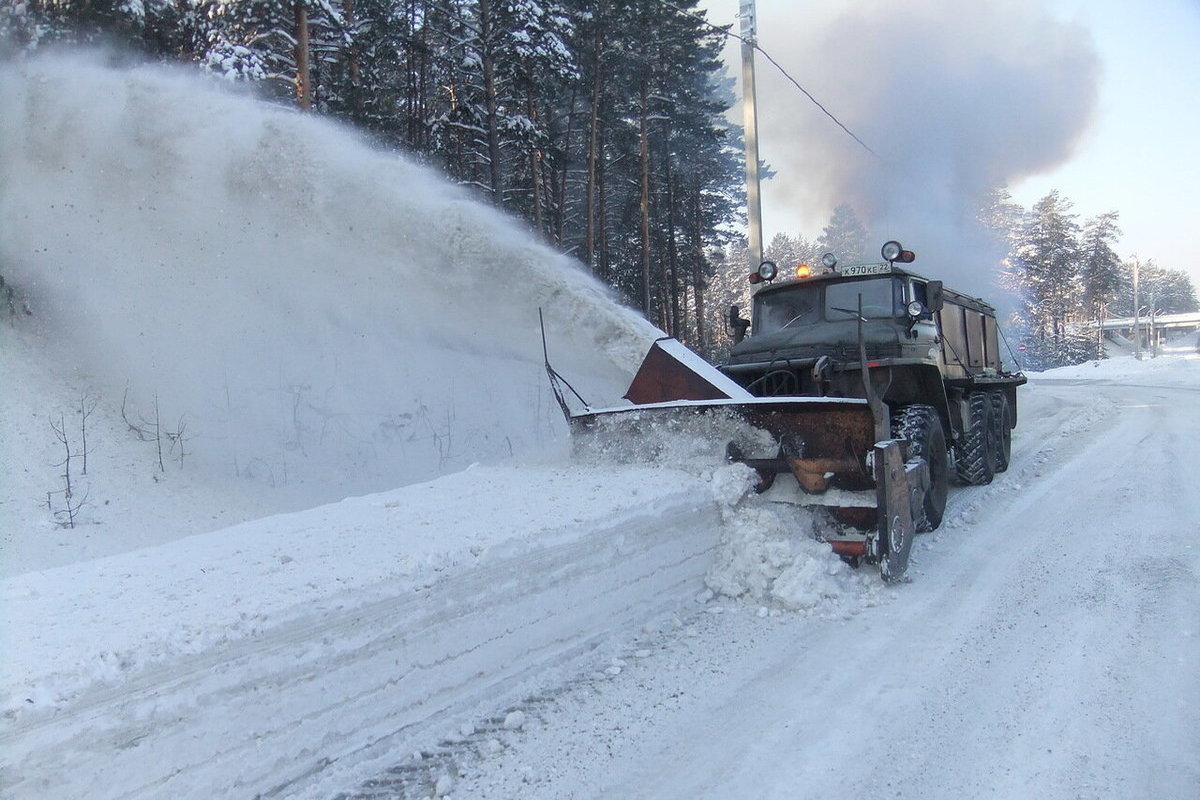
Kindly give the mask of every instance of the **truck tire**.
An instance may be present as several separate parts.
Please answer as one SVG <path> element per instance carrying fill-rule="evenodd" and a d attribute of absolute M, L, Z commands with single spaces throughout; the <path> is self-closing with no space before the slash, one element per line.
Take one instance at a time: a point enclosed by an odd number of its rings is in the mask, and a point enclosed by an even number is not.
<path fill-rule="evenodd" d="M 914 503 L 915 529 L 919 532 L 933 531 L 939 527 L 945 511 L 949 480 L 949 461 L 945 435 L 941 420 L 933 406 L 915 404 L 894 408 L 891 420 L 893 435 L 909 442 L 909 458 L 923 458 L 929 466 L 930 486 L 919 503 Z"/>
<path fill-rule="evenodd" d="M 1011 459 L 1012 426 L 1011 410 L 1008 398 L 1003 390 L 994 390 L 990 392 L 991 398 L 992 427 L 993 435 L 993 473 L 1002 473 L 1007 470 Z"/>
<path fill-rule="evenodd" d="M 968 409 L 967 424 L 956 447 L 955 470 L 958 483 L 965 485 L 985 485 L 990 483 L 994 476 L 994 465 L 992 419 L 992 404 L 989 392 L 972 392 L 967 397 Z"/>

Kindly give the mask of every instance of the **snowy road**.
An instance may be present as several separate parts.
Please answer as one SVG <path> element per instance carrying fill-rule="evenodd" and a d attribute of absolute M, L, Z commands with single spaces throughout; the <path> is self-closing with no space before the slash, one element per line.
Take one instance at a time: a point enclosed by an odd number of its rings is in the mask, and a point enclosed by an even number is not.
<path fill-rule="evenodd" d="M 293 800 L 361 798 L 772 798 L 885 797 L 1196 798 L 1200 793 L 1200 500 L 1194 486 L 1194 455 L 1200 448 L 1200 361 L 1181 359 L 1120 372 L 1120 364 L 1076 381 L 1070 371 L 1035 379 L 1022 395 L 1012 466 L 991 485 L 953 491 L 943 528 L 918 540 L 908 583 L 886 588 L 874 569 L 850 570 L 762 499 L 742 496 L 745 475 L 726 465 L 692 472 L 640 465 L 559 464 L 480 467 L 430 482 L 0 580 L 10 654 L 0 665 L 0 796 L 19 798 L 281 797 Z"/>
<path fill-rule="evenodd" d="M 647 633 L 619 675 L 580 681 L 535 707 L 525 733 L 491 755 L 459 760 L 456 797 L 590 797 L 717 798 L 740 797 L 1125 797 L 1195 798 L 1200 792 L 1200 498 L 1196 490 L 1194 454 L 1200 451 L 1200 392 L 1194 388 L 1039 380 L 1024 393 L 1012 468 L 990 486 L 952 492 L 947 527 L 919 543 L 912 579 L 872 608 L 821 616 L 769 615 L 743 604 L 711 602 L 707 613 L 666 637 Z M 406 774 L 405 796 L 419 796 L 419 786 Z M 392 796 L 386 783 L 362 796 Z"/>

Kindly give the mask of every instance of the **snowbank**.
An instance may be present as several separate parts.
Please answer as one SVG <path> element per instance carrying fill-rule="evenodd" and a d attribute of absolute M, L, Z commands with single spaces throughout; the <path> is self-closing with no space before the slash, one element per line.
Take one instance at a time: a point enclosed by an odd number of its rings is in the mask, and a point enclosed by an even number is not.
<path fill-rule="evenodd" d="M 24 797 L 251 796 L 303 779 L 311 784 L 331 761 L 340 769 L 421 743 L 481 701 L 499 705 L 551 669 L 579 670 L 578 660 L 593 648 L 693 600 L 719 540 L 721 498 L 710 479 L 679 471 L 612 465 L 606 468 L 475 468 L 425 484 L 250 523 L 120 555 L 9 578 L 0 584 L 8 647 L 0 671 L 4 794 Z"/>
<path fill-rule="evenodd" d="M 677 469 L 595 459 L 558 466 L 477 467 L 427 483 L 256 521 L 143 549 L 14 576 L 0 582 L 6 657 L 0 665 L 1 789 L 13 797 L 195 797 L 330 792 L 476 720 L 480 708 L 501 709 L 556 679 L 572 679 L 614 645 L 667 615 L 695 613 L 695 599 L 738 598 L 760 609 L 844 614 L 878 603 L 883 589 L 874 570 L 852 571 L 823 545 L 795 536 L 805 529 L 806 511 L 748 496 L 752 473 L 742 465 Z"/>
<path fill-rule="evenodd" d="M 1200 350 L 1196 350 L 1194 337 L 1183 337 L 1178 343 L 1164 347 L 1158 357 L 1145 357 L 1139 360 L 1129 355 L 1087 362 L 1079 365 L 1029 373 L 1030 381 L 1047 380 L 1101 380 L 1135 384 L 1140 382 L 1149 381 L 1165 386 L 1200 386 Z"/>

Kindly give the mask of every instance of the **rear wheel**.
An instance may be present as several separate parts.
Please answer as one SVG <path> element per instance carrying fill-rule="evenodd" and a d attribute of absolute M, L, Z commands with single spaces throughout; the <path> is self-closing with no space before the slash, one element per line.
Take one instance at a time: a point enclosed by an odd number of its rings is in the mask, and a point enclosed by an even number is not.
<path fill-rule="evenodd" d="M 915 529 L 919 532 L 933 531 L 940 526 L 946 506 L 949 478 L 949 461 L 944 430 L 939 415 L 934 407 L 920 404 L 898 407 L 892 414 L 892 428 L 894 436 L 909 441 L 909 458 L 919 458 L 925 460 L 929 469 L 930 485 L 921 496 L 912 500 Z"/>
<path fill-rule="evenodd" d="M 955 471 L 958 483 L 965 485 L 988 485 L 994 477 L 994 454 L 992 420 L 992 400 L 989 392 L 975 392 L 967 395 L 968 409 L 967 425 L 956 447 Z"/>
<path fill-rule="evenodd" d="M 992 439 L 993 469 L 995 473 L 1001 473 L 1007 470 L 1011 459 L 1012 424 L 1011 419 L 1011 410 L 1008 398 L 1003 390 L 992 390 L 990 394 L 992 421 Z"/>

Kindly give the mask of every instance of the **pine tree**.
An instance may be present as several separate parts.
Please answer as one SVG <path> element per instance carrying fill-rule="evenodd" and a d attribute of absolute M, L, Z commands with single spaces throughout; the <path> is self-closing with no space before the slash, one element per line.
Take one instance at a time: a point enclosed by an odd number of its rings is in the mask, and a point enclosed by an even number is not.
<path fill-rule="evenodd" d="M 730 305 L 737 305 L 741 316 L 750 317 L 752 287 L 748 280 L 749 247 L 747 239 L 743 236 L 728 244 L 710 258 L 714 271 L 709 286 L 709 299 L 719 323 L 713 326 L 713 333 L 703 353 L 716 364 L 725 359 L 733 342 L 726 324 Z"/>
<path fill-rule="evenodd" d="M 1002 185 L 992 189 L 983 199 L 977 217 L 979 221 L 990 234 L 1005 253 L 1007 259 L 1011 259 L 1020 243 L 1021 236 L 1028 223 L 1029 212 L 1013 201 L 1007 186 Z"/>
<path fill-rule="evenodd" d="M 1065 341 L 1067 320 L 1080 309 L 1081 283 L 1079 228 L 1070 202 L 1060 197 L 1058 191 L 1053 191 L 1035 205 L 1023 231 L 1015 255 L 1017 272 L 1024 291 L 1025 317 L 1038 346 L 1048 352 L 1059 347 Z"/>
<path fill-rule="evenodd" d="M 1089 220 L 1083 232 L 1081 277 L 1083 302 L 1090 319 L 1096 323 L 1098 349 L 1102 347 L 1102 325 L 1108 314 L 1109 307 L 1120 290 L 1121 282 L 1121 262 L 1114 249 L 1121 232 L 1117 224 L 1119 213 L 1109 212 Z"/>
<path fill-rule="evenodd" d="M 829 223 L 824 227 L 816 244 L 822 253 L 832 253 L 841 265 L 866 261 L 871 250 L 870 236 L 866 228 L 850 205 L 842 204 L 835 208 Z"/>
<path fill-rule="evenodd" d="M 711 255 L 726 243 L 743 203 L 740 133 L 723 116 L 734 100 L 720 57 L 725 37 L 705 22 L 696 0 L 665 4 L 656 0 L 54 0 L 27 0 L 0 6 L 0 30 L 16 50 L 28 53 L 51 41 L 86 42 L 101 37 L 121 39 L 157 57 L 192 61 L 211 73 L 256 85 L 259 95 L 343 119 L 370 132 L 375 140 L 441 167 L 451 180 L 474 188 L 530 224 L 563 251 L 579 256 L 603 279 L 665 329 L 702 347 L 711 340 L 720 312 L 705 295 L 716 268 Z"/>
<path fill-rule="evenodd" d="M 28 0 L 24 2 L 0 2 L 0 57 L 8 49 L 29 53 L 57 44 L 84 45 L 116 42 L 151 57 L 189 57 L 199 20 L 193 3 L 170 0 Z"/>
<path fill-rule="evenodd" d="M 1120 265 L 1120 287 L 1112 302 L 1112 317 L 1134 317 L 1133 298 L 1133 275 L 1134 261 L 1139 261 L 1139 310 L 1141 315 L 1187 313 L 1200 310 L 1195 287 L 1187 273 L 1180 270 L 1159 267 L 1152 258 L 1140 262 L 1136 256 Z"/>
<path fill-rule="evenodd" d="M 806 239 L 802 234 L 794 237 L 778 232 L 764 250 L 764 258 L 775 262 L 783 274 L 801 264 L 818 265 L 824 252 L 816 242 Z"/>
<path fill-rule="evenodd" d="M 598 275 L 665 329 L 686 339 L 703 340 L 706 315 L 703 286 L 713 269 L 704 254 L 723 241 L 717 227 L 734 216 L 739 197 L 741 159 L 723 114 L 733 100 L 727 85 L 719 80 L 721 36 L 695 18 L 695 1 L 677 4 L 689 14 L 651 0 L 572 0 L 571 6 L 578 19 L 572 41 L 579 54 L 580 77 L 568 112 L 578 117 L 577 139 L 569 144 L 581 191 L 567 205 L 561 246 L 579 253 Z"/>
<path fill-rule="evenodd" d="M 1162 268 L 1153 286 L 1159 313 L 1168 314 L 1188 313 L 1200 310 L 1200 301 L 1198 301 L 1196 288 L 1189 275 L 1182 270 Z"/>
<path fill-rule="evenodd" d="M 347 39 L 347 27 L 340 7 L 323 0 L 197 0 L 197 8 L 205 21 L 198 57 L 206 69 L 232 79 L 263 83 L 271 95 L 281 100 L 291 99 L 301 108 L 310 109 L 324 102 L 323 94 L 317 91 L 323 71 L 337 45 Z"/>

